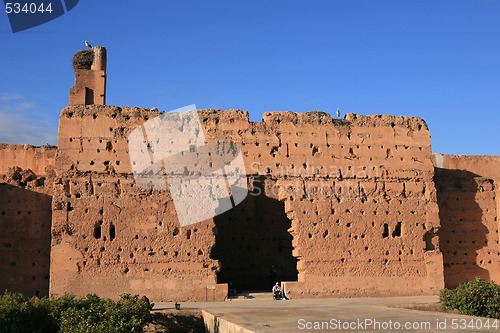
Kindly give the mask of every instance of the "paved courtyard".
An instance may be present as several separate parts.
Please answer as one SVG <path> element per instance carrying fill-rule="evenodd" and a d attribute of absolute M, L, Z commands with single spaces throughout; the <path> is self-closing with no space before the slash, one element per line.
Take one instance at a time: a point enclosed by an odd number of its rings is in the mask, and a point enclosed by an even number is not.
<path fill-rule="evenodd" d="M 500 322 L 490 319 L 473 317 L 447 313 L 415 310 L 397 307 L 408 304 L 436 304 L 439 300 L 437 296 L 374 298 L 328 299 L 313 299 L 277 301 L 271 299 L 261 294 L 247 299 L 239 299 L 223 302 L 215 302 L 181 303 L 182 309 L 199 309 L 204 310 L 212 315 L 231 323 L 229 332 L 326 332 L 330 331 L 335 332 L 498 332 Z M 155 309 L 175 308 L 173 303 L 157 303 Z"/>

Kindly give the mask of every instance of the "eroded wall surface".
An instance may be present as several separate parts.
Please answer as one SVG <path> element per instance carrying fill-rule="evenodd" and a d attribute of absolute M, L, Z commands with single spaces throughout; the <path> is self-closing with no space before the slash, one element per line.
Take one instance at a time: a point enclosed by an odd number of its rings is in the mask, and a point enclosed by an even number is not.
<path fill-rule="evenodd" d="M 436 175 L 435 180 L 438 196 L 438 201 L 440 212 L 441 227 L 439 235 L 441 249 L 443 253 L 445 285 L 449 288 L 454 288 L 463 280 L 472 280 L 477 276 L 500 283 L 498 213 L 500 209 L 499 191 L 500 171 L 500 156 L 462 156 L 439 154 L 433 154 L 434 165 L 436 166 Z"/>
<path fill-rule="evenodd" d="M 35 147 L 27 145 L 12 145 L 0 144 L 0 151 L 0 290 L 5 290 L 21 292 L 26 296 L 41 295 L 48 295 L 49 283 L 49 258 L 50 252 L 51 208 L 53 181 L 53 165 L 57 147 Z"/>
<path fill-rule="evenodd" d="M 439 220 L 431 157 L 430 136 L 425 122 L 418 118 L 376 115 L 366 116 L 348 114 L 345 121 L 333 120 L 327 115 L 318 113 L 299 114 L 283 113 L 270 113 L 264 116 L 264 125 L 275 139 L 272 146 L 278 148 L 279 160 L 274 159 L 267 155 L 263 165 L 270 165 L 271 170 L 283 166 L 298 172 L 278 180 L 281 199 L 285 201 L 285 209 L 292 222 L 294 256 L 298 258 L 298 283 L 286 283 L 286 287 L 295 297 L 355 296 L 434 294 L 443 286 L 442 261 L 437 235 Z"/>
<path fill-rule="evenodd" d="M 37 175 L 43 176 L 47 174 L 47 168 L 51 169 L 54 166 L 57 147 L 51 146 L 36 147 L 28 145 L 0 144 L 0 175 L 6 175 L 10 167 L 17 166 L 23 169 L 30 169 Z"/>
<path fill-rule="evenodd" d="M 264 285 L 274 277 L 284 280 L 298 280 L 285 286 L 294 297 L 339 295 L 344 296 L 431 294 L 443 287 L 442 259 L 437 236 L 439 221 L 429 135 L 425 122 L 418 118 L 387 116 L 363 116 L 348 114 L 345 120 L 334 119 L 322 112 L 299 114 L 288 112 L 265 113 L 263 122 L 249 122 L 247 112 L 238 110 L 221 111 L 205 110 L 198 111 L 207 141 L 230 141 L 239 145 L 244 157 L 250 193 L 245 202 L 224 214 L 186 227 L 180 227 L 170 193 L 166 190 L 141 189 L 135 184 L 128 154 L 127 137 L 132 130 L 159 114 L 156 110 L 107 106 L 73 106 L 63 109 L 60 118 L 59 139 L 53 207 L 50 292 L 57 294 L 69 291 L 79 294 L 94 292 L 106 297 L 115 297 L 124 292 L 144 294 L 155 300 L 222 299 L 227 291 L 227 283 L 243 284 L 252 282 L 243 277 L 249 275 Z M 277 273 L 269 273 L 271 264 L 276 266 Z M 265 197 L 250 197 L 258 191 Z"/>
<path fill-rule="evenodd" d="M 215 240 L 213 221 L 206 221 L 187 228 L 180 227 L 170 193 L 165 190 L 151 190 L 139 188 L 135 183 L 128 154 L 127 138 L 131 131 L 147 120 L 159 115 L 158 111 L 136 108 L 122 108 L 110 106 L 76 106 L 63 109 L 60 117 L 59 134 L 59 148 L 56 164 L 56 176 L 53 209 L 50 293 L 59 294 L 69 291 L 79 294 L 94 292 L 105 297 L 115 298 L 124 292 L 145 295 L 155 300 L 223 299 L 227 292 L 227 284 L 216 285 L 215 271 L 219 269 L 217 261 L 210 258 L 210 250 Z"/>

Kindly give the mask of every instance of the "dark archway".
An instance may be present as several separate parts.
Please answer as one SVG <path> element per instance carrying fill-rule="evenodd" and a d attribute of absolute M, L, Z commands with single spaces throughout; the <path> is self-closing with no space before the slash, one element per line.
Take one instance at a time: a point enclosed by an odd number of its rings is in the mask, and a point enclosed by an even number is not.
<path fill-rule="evenodd" d="M 216 234 L 216 241 L 211 253 L 211 257 L 220 261 L 221 269 L 217 274 L 217 283 L 232 283 L 236 290 L 270 290 L 276 281 L 297 281 L 297 259 L 292 256 L 292 236 L 288 231 L 292 222 L 287 218 L 284 208 L 284 203 L 265 195 L 265 178 L 258 178 L 253 181 L 253 189 L 242 203 L 230 210 L 214 218 Z M 270 272 L 273 265 L 276 273 Z"/>

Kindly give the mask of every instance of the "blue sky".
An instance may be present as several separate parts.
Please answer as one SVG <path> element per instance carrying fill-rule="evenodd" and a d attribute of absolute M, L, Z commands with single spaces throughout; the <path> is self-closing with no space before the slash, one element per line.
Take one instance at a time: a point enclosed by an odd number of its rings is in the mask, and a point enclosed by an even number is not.
<path fill-rule="evenodd" d="M 241 109 L 249 111 L 251 120 L 260 122 L 263 112 L 286 110 L 301 112 L 320 110 L 334 114 L 338 107 L 342 113 L 407 115 L 422 117 L 431 130 L 433 152 L 456 154 L 477 154 L 500 155 L 498 140 L 500 123 L 500 1 L 468 1 L 411 1 L 320 1 L 176 1 L 82 0 L 75 8 L 60 18 L 26 31 L 12 33 L 5 12 L 0 13 L 0 143 L 57 144 L 57 123 L 60 110 L 68 104 L 69 89 L 75 82 L 70 59 L 88 41 L 93 45 L 105 46 L 108 51 L 108 69 L 107 104 L 123 106 L 155 107 L 167 111 L 195 103 L 198 108 Z"/>

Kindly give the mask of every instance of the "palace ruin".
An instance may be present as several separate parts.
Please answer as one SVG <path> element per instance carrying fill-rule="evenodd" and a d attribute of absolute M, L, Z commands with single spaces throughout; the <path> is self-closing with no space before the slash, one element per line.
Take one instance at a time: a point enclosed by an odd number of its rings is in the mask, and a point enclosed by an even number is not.
<path fill-rule="evenodd" d="M 237 289 L 266 290 L 272 286 L 270 267 L 276 266 L 276 275 L 292 298 L 314 297 L 386 296 L 436 294 L 444 287 L 455 287 L 461 281 L 479 276 L 500 282 L 498 218 L 500 203 L 498 191 L 500 156 L 461 156 L 432 154 L 430 133 L 424 120 L 414 117 L 346 114 L 345 119 L 335 119 L 323 112 L 266 112 L 262 122 L 250 122 L 248 112 L 240 110 L 197 110 L 206 140 L 210 142 L 233 142 L 242 151 L 247 175 L 248 196 L 233 209 L 201 222 L 181 228 L 169 190 L 142 189 L 134 182 L 127 137 L 135 128 L 161 114 L 159 110 L 105 105 L 106 53 L 104 48 L 97 47 L 87 51 L 81 51 L 74 57 L 75 85 L 70 91 L 70 105 L 62 110 L 59 121 L 58 147 L 0 144 L 0 287 L 26 294 L 96 293 L 100 296 L 115 298 L 125 292 L 149 296 L 154 301 L 226 299 L 230 281 Z"/>

